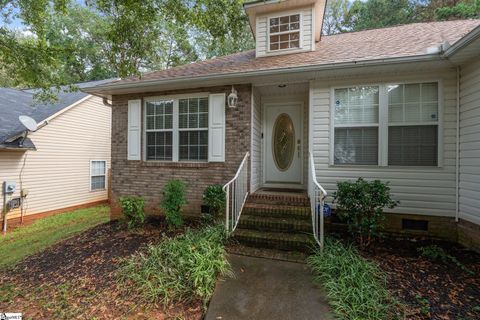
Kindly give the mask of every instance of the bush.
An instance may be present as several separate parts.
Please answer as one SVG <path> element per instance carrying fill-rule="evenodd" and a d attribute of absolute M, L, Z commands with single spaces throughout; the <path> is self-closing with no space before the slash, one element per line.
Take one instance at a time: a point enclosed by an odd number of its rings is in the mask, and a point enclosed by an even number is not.
<path fill-rule="evenodd" d="M 208 223 L 211 223 L 218 219 L 225 211 L 226 199 L 226 194 L 221 185 L 212 185 L 207 187 L 204 191 L 203 196 L 203 203 L 209 207 L 209 212 L 203 216 L 204 220 Z"/>
<path fill-rule="evenodd" d="M 170 228 L 177 228 L 183 225 L 183 220 L 181 214 L 182 209 L 181 207 L 187 203 L 185 196 L 185 183 L 180 180 L 171 180 L 165 185 L 163 193 L 163 199 L 161 203 L 161 208 L 165 211 L 166 219 L 167 223 Z"/>
<path fill-rule="evenodd" d="M 371 242 L 373 237 L 378 236 L 383 227 L 384 213 L 383 208 L 394 208 L 399 203 L 391 199 L 388 183 L 384 183 L 378 180 L 370 182 L 366 181 L 361 177 L 355 182 L 351 182 L 347 181 L 338 183 L 338 191 L 333 195 L 337 204 L 337 210 L 341 219 L 347 222 L 350 231 L 358 235 L 357 239 L 361 247 L 366 248 Z"/>
<path fill-rule="evenodd" d="M 226 259 L 226 252 L 224 246 L 226 239 L 224 226 L 218 225 L 208 227 L 198 230 L 189 230 L 184 234 L 164 241 L 156 245 L 149 245 L 144 252 L 138 253 L 124 262 L 119 271 L 119 276 L 121 283 L 132 286 L 133 291 L 138 297 L 147 302 L 160 302 L 167 304 L 176 301 L 188 302 L 201 298 L 206 304 L 213 293 L 217 275 L 228 276 L 232 275 L 231 267 Z"/>
<path fill-rule="evenodd" d="M 142 225 L 145 221 L 145 211 L 144 213 L 145 200 L 141 197 L 129 196 L 131 197 L 120 197 L 120 205 L 122 209 L 122 213 L 124 214 L 127 219 L 128 223 L 128 228 L 133 228 Z"/>
<path fill-rule="evenodd" d="M 400 318 L 401 306 L 391 297 L 386 285 L 386 275 L 377 265 L 362 258 L 354 248 L 343 245 L 340 241 L 326 238 L 324 252 L 318 251 L 306 260 L 315 275 L 315 280 L 319 282 L 326 291 L 329 302 L 336 319 L 367 319 L 372 320 L 395 319 Z"/>

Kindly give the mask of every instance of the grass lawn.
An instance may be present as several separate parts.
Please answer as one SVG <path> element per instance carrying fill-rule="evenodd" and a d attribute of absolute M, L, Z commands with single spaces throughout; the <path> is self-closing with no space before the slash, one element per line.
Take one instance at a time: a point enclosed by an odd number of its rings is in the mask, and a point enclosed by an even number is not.
<path fill-rule="evenodd" d="M 77 210 L 44 218 L 36 221 L 30 225 L 18 228 L 0 237 L 0 267 L 12 266 L 24 258 L 30 255 L 38 252 L 56 243 L 61 240 L 91 228 L 97 225 L 108 221 L 110 209 L 108 206 L 98 206 L 90 208 Z"/>

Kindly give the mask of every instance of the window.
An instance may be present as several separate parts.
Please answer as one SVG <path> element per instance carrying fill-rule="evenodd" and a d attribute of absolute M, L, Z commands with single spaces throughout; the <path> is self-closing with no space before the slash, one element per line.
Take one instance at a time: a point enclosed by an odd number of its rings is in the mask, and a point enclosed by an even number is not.
<path fill-rule="evenodd" d="M 333 136 L 333 164 L 412 166 L 438 166 L 439 133 L 439 85 L 436 81 L 426 83 L 415 83 L 373 86 L 364 86 L 335 89 L 333 95 Z"/>
<path fill-rule="evenodd" d="M 208 157 L 208 98 L 190 98 L 188 99 L 179 99 L 179 160 L 196 161 L 206 161 Z"/>
<path fill-rule="evenodd" d="M 208 161 L 208 116 L 209 104 L 208 97 L 201 96 L 199 97 L 193 97 L 163 100 L 161 99 L 147 101 L 145 105 L 146 138 L 146 160 L 175 161 Z"/>
<path fill-rule="evenodd" d="M 438 150 L 438 83 L 423 83 L 421 84 L 405 84 L 388 86 L 388 112 L 389 116 L 388 131 L 389 140 L 388 143 L 388 165 L 416 166 L 437 166 Z"/>
<path fill-rule="evenodd" d="M 173 134 L 173 100 L 162 100 L 164 101 L 146 102 L 146 146 L 147 144 L 146 156 L 147 160 L 172 160 Z"/>
<path fill-rule="evenodd" d="M 272 18 L 269 19 L 269 49 L 272 51 L 296 48 L 300 48 L 300 14 L 296 14 L 292 15 Z"/>
<path fill-rule="evenodd" d="M 103 160 L 99 161 L 95 160 L 90 162 L 90 187 L 91 191 L 100 190 L 104 190 L 106 187 L 106 161 Z"/>
<path fill-rule="evenodd" d="M 334 164 L 350 164 L 373 165 L 378 164 L 378 148 L 379 106 L 379 87 L 354 87 L 350 88 L 335 89 L 334 137 Z"/>

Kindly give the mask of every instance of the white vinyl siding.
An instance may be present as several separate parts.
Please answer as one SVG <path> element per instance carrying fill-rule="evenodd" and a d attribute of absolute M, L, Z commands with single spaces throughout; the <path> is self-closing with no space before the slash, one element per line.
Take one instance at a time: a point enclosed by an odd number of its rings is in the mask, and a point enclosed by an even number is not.
<path fill-rule="evenodd" d="M 402 73 L 378 75 L 371 74 L 360 77 L 353 77 L 312 82 L 310 96 L 311 124 L 310 128 L 311 140 L 311 146 L 315 160 L 317 179 L 326 188 L 331 196 L 335 190 L 337 182 L 347 180 L 354 180 L 360 177 L 390 181 L 393 197 L 401 202 L 393 212 L 445 216 L 455 216 L 455 171 L 456 95 L 456 75 L 452 69 L 437 73 L 407 74 Z M 368 85 L 380 82 L 385 83 L 429 82 L 439 81 L 441 95 L 439 99 L 441 103 L 440 125 L 442 126 L 439 149 L 441 167 L 365 166 L 337 166 L 331 164 L 331 128 L 330 124 L 332 105 L 332 88 L 354 86 L 360 84 Z M 380 118 L 386 117 L 380 113 Z M 379 148 L 389 147 L 385 145 Z"/>
<path fill-rule="evenodd" d="M 288 53 L 314 50 L 313 16 L 313 7 L 306 7 L 301 9 L 283 12 L 278 12 L 274 14 L 258 16 L 256 19 L 256 56 L 259 57 L 274 54 L 283 54 Z M 300 34 L 300 48 L 296 49 L 290 49 L 285 51 L 281 50 L 275 51 L 270 51 L 268 46 L 269 44 L 269 30 L 268 26 L 269 18 L 272 18 L 282 16 L 293 15 L 296 14 L 300 14 L 301 27 Z"/>
<path fill-rule="evenodd" d="M 261 97 L 258 88 L 254 87 L 252 89 L 252 125 L 251 123 L 252 130 L 251 163 L 251 192 L 253 192 L 261 187 L 263 179 L 262 172 L 263 174 L 262 165 L 262 114 Z"/>
<path fill-rule="evenodd" d="M 462 67 L 461 77 L 460 112 L 460 165 L 459 214 L 460 218 L 470 221 L 480 225 L 480 61 L 478 61 Z"/>
<path fill-rule="evenodd" d="M 22 167 L 25 161 L 25 167 L 22 174 L 23 187 L 29 190 L 25 206 L 27 215 L 36 214 L 99 201 L 104 201 L 108 199 L 107 189 L 91 192 L 90 161 L 97 159 L 105 159 L 107 172 L 110 166 L 111 138 L 111 108 L 103 104 L 101 98 L 91 97 L 49 121 L 48 125 L 29 135 L 36 146 L 38 151 L 19 152 L 15 151 L 0 151 L 0 180 L 11 180 L 17 182 L 17 191 L 13 196 L 20 196 L 20 175 Z M 21 211 L 17 209 L 9 213 L 9 218 L 19 217 Z"/>

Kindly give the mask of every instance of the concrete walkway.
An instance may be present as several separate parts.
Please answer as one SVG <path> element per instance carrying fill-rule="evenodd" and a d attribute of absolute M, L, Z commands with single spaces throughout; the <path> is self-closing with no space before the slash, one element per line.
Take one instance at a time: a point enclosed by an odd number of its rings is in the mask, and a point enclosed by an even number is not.
<path fill-rule="evenodd" d="M 321 290 L 313 284 L 313 278 L 308 268 L 305 264 L 236 255 L 230 255 L 229 258 L 235 274 L 235 278 L 229 278 L 218 282 L 205 319 L 210 320 L 234 320 L 238 319 L 259 320 L 273 319 L 278 320 L 288 319 L 303 320 L 313 320 L 334 319 L 329 314 L 329 309 Z"/>

